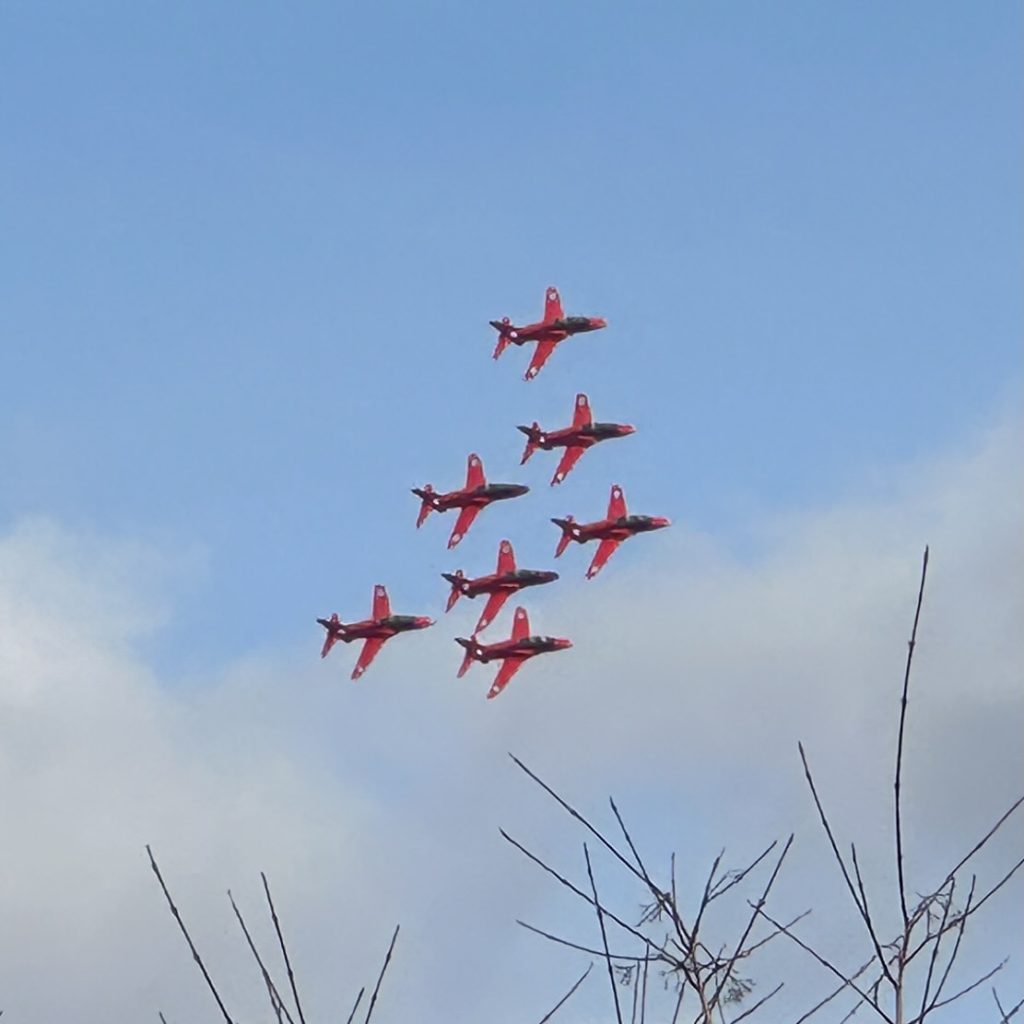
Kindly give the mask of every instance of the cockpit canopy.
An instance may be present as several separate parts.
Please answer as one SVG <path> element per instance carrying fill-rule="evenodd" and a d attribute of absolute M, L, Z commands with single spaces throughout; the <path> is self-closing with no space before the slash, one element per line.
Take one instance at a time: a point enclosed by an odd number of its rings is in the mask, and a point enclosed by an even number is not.
<path fill-rule="evenodd" d="M 396 627 L 412 625 L 416 625 L 417 619 L 415 616 L 401 615 L 393 615 L 388 617 L 385 621 L 388 625 Z"/>
<path fill-rule="evenodd" d="M 561 329 L 571 329 L 589 326 L 590 321 L 588 317 L 582 316 L 572 316 L 568 317 L 564 317 L 556 321 L 554 325 Z"/>
<path fill-rule="evenodd" d="M 532 649 L 550 646 L 554 644 L 554 638 L 547 636 L 532 636 L 523 640 L 520 645 L 525 648 Z"/>

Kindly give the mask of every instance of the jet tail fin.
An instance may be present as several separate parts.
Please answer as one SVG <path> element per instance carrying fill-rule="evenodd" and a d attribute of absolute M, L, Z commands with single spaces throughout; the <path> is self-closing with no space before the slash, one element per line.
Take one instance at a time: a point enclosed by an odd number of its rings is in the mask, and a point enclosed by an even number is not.
<path fill-rule="evenodd" d="M 493 355 L 494 360 L 498 359 L 508 344 L 515 336 L 515 332 L 508 317 L 505 317 L 500 320 L 493 320 L 488 323 L 499 332 L 499 335 Z"/>
<path fill-rule="evenodd" d="M 417 528 L 421 527 L 423 523 L 434 507 L 433 502 L 434 491 L 432 485 L 428 484 L 421 488 L 412 488 L 412 493 L 421 498 L 422 504 L 418 516 L 416 524 Z"/>
<path fill-rule="evenodd" d="M 535 420 L 530 427 L 520 425 L 516 428 L 527 437 L 527 443 L 521 459 L 521 466 L 527 462 L 539 445 L 542 432 L 538 423 Z"/>
<path fill-rule="evenodd" d="M 476 659 L 479 650 L 479 646 L 474 640 L 458 637 L 455 641 L 462 646 L 466 652 L 457 674 L 458 679 L 463 677 Z"/>
<path fill-rule="evenodd" d="M 560 527 L 562 534 L 555 552 L 556 558 L 562 555 L 570 542 L 574 538 L 573 534 L 575 521 L 571 515 L 563 519 L 553 518 L 551 521 Z"/>
<path fill-rule="evenodd" d="M 452 609 L 462 593 L 461 584 L 464 578 L 461 569 L 452 574 L 448 573 L 442 573 L 442 577 L 450 583 L 452 587 L 446 606 L 446 613 Z"/>

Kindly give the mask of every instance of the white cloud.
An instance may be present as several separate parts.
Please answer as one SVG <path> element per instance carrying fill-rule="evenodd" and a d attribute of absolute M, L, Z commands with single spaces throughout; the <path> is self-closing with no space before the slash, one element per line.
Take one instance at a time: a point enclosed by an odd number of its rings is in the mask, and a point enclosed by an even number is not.
<path fill-rule="evenodd" d="M 582 806 L 607 820 L 603 799 L 613 792 L 660 864 L 678 847 L 682 869 L 703 867 L 724 843 L 741 859 L 765 841 L 796 828 L 799 846 L 779 894 L 782 912 L 813 902 L 844 906 L 837 946 L 857 956 L 859 935 L 823 853 L 795 755 L 802 737 L 842 832 L 888 855 L 890 771 L 898 691 L 924 542 L 933 552 L 912 692 L 906 775 L 911 862 L 929 881 L 1021 788 L 1021 477 L 1014 422 L 966 451 L 896 475 L 872 496 L 764 525 L 756 558 L 743 562 L 679 524 L 666 534 L 634 541 L 591 584 L 582 581 L 586 555 L 570 552 L 560 586 L 530 598 L 537 629 L 574 638 L 575 648 L 526 667 L 497 702 L 483 699 L 493 668 L 454 680 L 459 653 L 449 639 L 480 610 L 470 603 L 425 635 L 395 640 L 360 684 L 347 682 L 348 648 L 319 664 L 314 650 L 240 662 L 200 688 L 157 677 L 143 658 L 144 637 L 164 620 L 168 568 L 146 549 L 76 539 L 47 524 L 23 524 L 0 542 L 0 1003 L 12 1020 L 111 1020 L 216 1018 L 144 860 L 144 843 L 153 843 L 172 889 L 237 1016 L 250 1022 L 270 1017 L 222 891 L 231 886 L 270 951 L 257 871 L 268 871 L 292 943 L 310 1021 L 338 1018 L 360 984 L 371 980 L 396 920 L 404 927 L 379 1019 L 538 1019 L 582 966 L 576 955 L 546 948 L 512 924 L 517 915 L 593 937 L 593 923 L 497 838 L 499 824 L 577 871 L 580 836 L 505 759 L 511 749 Z M 598 1012 L 606 995 L 595 971 L 576 1013 Z M 1006 911 L 990 915 L 989 935 L 1009 935 Z M 870 870 L 882 885 L 890 879 L 888 861 L 874 856 Z"/>

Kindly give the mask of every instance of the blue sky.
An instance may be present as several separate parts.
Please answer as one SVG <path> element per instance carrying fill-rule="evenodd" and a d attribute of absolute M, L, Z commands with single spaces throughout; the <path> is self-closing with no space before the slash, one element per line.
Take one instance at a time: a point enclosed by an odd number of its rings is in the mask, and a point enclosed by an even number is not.
<path fill-rule="evenodd" d="M 412 484 L 458 485 L 468 450 L 479 450 L 490 475 L 534 485 L 530 503 L 485 515 L 455 560 L 482 571 L 506 532 L 534 563 L 551 559 L 551 514 L 597 515 L 615 479 L 637 510 L 668 514 L 746 551 L 761 515 L 835 497 L 891 461 L 924 454 L 978 427 L 1015 393 L 1020 374 L 1020 9 L 1012 3 L 867 5 L 642 4 L 626 16 L 620 5 L 302 4 L 65 5 L 10 3 L 3 14 L 2 319 L 5 352 L 0 423 L 5 480 L 0 515 L 50 515 L 84 530 L 122 533 L 193 549 L 207 564 L 160 641 L 167 660 L 225 658 L 256 643 L 316 643 L 309 616 L 330 608 L 361 615 L 374 581 L 386 581 L 403 608 L 430 613 L 444 596 L 435 573 L 451 567 L 437 521 L 417 535 Z M 548 493 L 542 459 L 519 471 L 518 421 L 562 425 L 577 389 L 587 389 L 599 416 L 637 423 L 638 436 L 596 452 L 558 493 Z M 610 329 L 565 347 L 536 383 L 520 381 L 524 352 L 490 362 L 492 316 L 535 317 L 547 283 L 560 285 L 569 311 L 606 315 Z"/>
<path fill-rule="evenodd" d="M 224 3 L 5 3 L 0 15 L 0 609 L 20 626 L 0 633 L 0 740 L 14 744 L 9 777 L 33 824 L 24 845 L 25 935 L 53 909 L 54 929 L 39 939 L 60 960 L 69 865 L 49 866 L 48 814 L 76 856 L 132 893 L 110 943 L 164 935 L 124 859 L 153 839 L 197 888 L 218 893 L 255 865 L 291 884 L 313 962 L 339 937 L 301 885 L 349 900 L 323 867 L 343 857 L 365 893 L 386 865 L 397 892 L 380 898 L 414 928 L 465 882 L 485 924 L 469 957 L 482 993 L 496 993 L 510 1019 L 541 1012 L 506 972 L 487 973 L 492 949 L 528 973 L 545 952 L 507 936 L 523 902 L 547 910 L 546 889 L 513 868 L 494 892 L 481 865 L 507 865 L 493 845 L 497 823 L 545 832 L 503 761 L 510 747 L 594 802 L 613 789 L 659 845 L 677 841 L 663 806 L 682 807 L 700 865 L 757 826 L 773 837 L 806 802 L 790 754 L 811 728 L 859 822 L 871 821 L 841 751 L 888 742 L 887 683 L 902 654 L 920 547 L 935 545 L 934 693 L 919 749 L 941 783 L 923 793 L 927 849 L 951 842 L 944 800 L 956 787 L 980 822 L 1013 780 L 994 752 L 1019 721 L 1020 587 L 1006 552 L 1019 550 L 1022 226 L 1021 6 L 1011 3 L 519 3 Z M 529 666 L 499 702 L 484 702 L 489 670 L 452 690 L 460 653 L 449 638 L 472 627 L 479 600 L 445 617 L 443 571 L 489 572 L 505 535 L 526 567 L 558 567 L 563 581 L 530 599 L 540 630 L 580 641 L 555 664 Z M 320 664 L 318 615 L 366 616 L 374 582 L 387 583 L 395 611 L 436 616 L 435 630 L 390 644 L 359 688 L 350 685 L 351 648 Z M 590 551 L 573 550 L 555 564 L 553 515 L 599 518 L 615 481 L 634 512 L 670 515 L 674 528 L 625 546 L 594 583 L 583 581 Z M 607 317 L 609 329 L 568 342 L 529 385 L 521 349 L 493 363 L 491 318 L 537 319 L 548 284 L 559 286 L 568 312 Z M 453 556 L 444 549 L 452 516 L 432 516 L 418 532 L 412 485 L 460 486 L 470 450 L 482 455 L 489 478 L 530 484 L 529 496 L 485 511 Z M 555 456 L 540 452 L 522 469 L 520 423 L 564 426 L 582 389 L 599 419 L 635 423 L 637 434 L 589 452 L 561 488 L 548 488 Z M 741 749 L 785 766 L 797 796 L 752 788 L 745 755 L 705 785 L 723 720 Z M 436 904 L 417 905 L 404 887 L 422 864 L 392 842 L 406 828 L 435 854 L 452 833 L 463 847 L 438 874 Z M 147 983 L 120 1012 L 149 1012 L 170 985 L 159 961 Z M 445 1007 L 447 963 L 417 979 L 425 1007 Z M 575 959 L 536 968 L 556 996 L 577 973 Z M 26 983 L 26 1004 L 41 1020 L 67 1010 Z M 598 755 L 586 739 L 615 724 L 622 749 Z M 643 719 L 645 678 L 662 712 L 650 737 Z M 107 961 L 82 976 L 103 1006 Z M 681 753 L 667 724 L 679 718 L 698 751 Z M 276 813 L 292 824 L 271 838 L 261 829 Z M 844 683 L 834 691 L 817 673 L 824 664 Z M 53 651 L 55 621 L 68 641 Z"/>

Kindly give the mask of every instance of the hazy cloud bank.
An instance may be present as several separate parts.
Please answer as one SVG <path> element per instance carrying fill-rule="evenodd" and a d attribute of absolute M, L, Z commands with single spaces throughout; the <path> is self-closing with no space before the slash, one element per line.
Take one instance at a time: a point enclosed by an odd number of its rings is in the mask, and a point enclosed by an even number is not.
<path fill-rule="evenodd" d="M 1022 478 L 1016 422 L 990 432 L 971 449 L 884 477 L 875 495 L 765 524 L 755 539 L 760 555 L 742 561 L 684 527 L 629 544 L 594 583 L 582 583 L 587 558 L 577 550 L 563 558 L 563 583 L 529 602 L 538 630 L 573 637 L 574 649 L 526 667 L 497 702 L 483 699 L 493 668 L 454 680 L 459 654 L 451 640 L 480 610 L 467 601 L 426 635 L 396 639 L 361 683 L 349 683 L 350 648 L 319 664 L 315 625 L 306 649 L 239 661 L 196 687 L 157 677 L 142 656 L 143 638 L 171 613 L 161 582 L 171 570 L 162 557 L 134 546 L 85 542 L 42 522 L 19 523 L 0 542 L 0 1000 L 12 1020 L 147 1020 L 161 1007 L 171 1022 L 215 1017 L 149 872 L 142 847 L 149 841 L 236 1014 L 247 1021 L 269 1019 L 222 890 L 231 886 L 269 940 L 258 902 L 258 870 L 268 871 L 293 943 L 310 1019 L 335 1019 L 376 968 L 395 921 L 404 929 L 380 1019 L 538 1019 L 583 964 L 576 954 L 544 948 L 512 923 L 517 915 L 592 938 L 589 923 L 496 836 L 499 823 L 576 872 L 580 837 L 506 760 L 512 749 L 583 807 L 605 818 L 604 799 L 612 791 L 660 864 L 677 848 L 682 870 L 702 870 L 724 843 L 741 859 L 766 840 L 797 830 L 794 865 L 778 893 L 782 911 L 841 905 L 843 926 L 818 925 L 842 955 L 860 956 L 861 939 L 824 855 L 796 760 L 795 741 L 803 738 L 843 832 L 881 851 L 869 868 L 880 886 L 890 880 L 888 798 L 898 689 L 923 545 L 933 547 L 908 737 L 907 796 L 912 828 L 909 856 L 924 884 L 1011 801 L 1022 782 Z M 595 977 L 575 1008 L 579 1020 L 603 1007 L 606 994 Z M 990 914 L 987 937 L 1010 938 L 1010 914 Z M 1021 828 L 1006 843 L 1019 852 Z"/>

